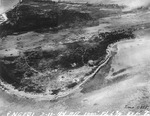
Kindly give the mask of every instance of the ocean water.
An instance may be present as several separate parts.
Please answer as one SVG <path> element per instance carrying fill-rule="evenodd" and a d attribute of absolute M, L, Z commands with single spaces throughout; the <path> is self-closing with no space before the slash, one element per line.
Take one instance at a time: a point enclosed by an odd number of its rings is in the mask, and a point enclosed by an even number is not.
<path fill-rule="evenodd" d="M 19 0 L 0 0 L 0 14 L 1 14 L 7 11 L 8 9 L 13 8 L 13 6 L 19 2 Z"/>

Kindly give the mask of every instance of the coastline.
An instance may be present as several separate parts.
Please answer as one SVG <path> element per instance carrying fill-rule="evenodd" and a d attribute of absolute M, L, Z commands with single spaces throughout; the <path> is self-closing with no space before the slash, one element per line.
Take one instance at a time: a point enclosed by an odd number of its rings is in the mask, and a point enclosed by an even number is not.
<path fill-rule="evenodd" d="M 0 16 L 1 16 L 3 21 L 1 23 L 0 21 L 0 25 L 8 20 L 7 16 L 7 12 L 11 11 L 13 9 L 21 3 L 19 1 L 18 3 L 12 6 L 12 7 L 1 13 L 0 12 Z"/>

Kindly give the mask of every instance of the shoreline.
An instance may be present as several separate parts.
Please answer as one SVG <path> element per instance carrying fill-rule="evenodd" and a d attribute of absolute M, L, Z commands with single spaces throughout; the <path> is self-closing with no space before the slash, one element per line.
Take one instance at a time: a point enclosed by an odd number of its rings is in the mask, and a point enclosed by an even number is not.
<path fill-rule="evenodd" d="M 20 4 L 19 0 L 17 3 L 5 11 L 1 13 L 0 14 L 1 15 L 6 13 L 13 9 L 18 5 Z"/>
<path fill-rule="evenodd" d="M 0 12 L 0 17 L 1 15 L 4 19 L 4 21 L 0 22 L 0 25 L 7 21 L 8 19 L 6 13 L 12 10 L 21 3 L 19 1 L 18 3 L 12 6 L 12 7 L 5 11 L 1 13 Z"/>

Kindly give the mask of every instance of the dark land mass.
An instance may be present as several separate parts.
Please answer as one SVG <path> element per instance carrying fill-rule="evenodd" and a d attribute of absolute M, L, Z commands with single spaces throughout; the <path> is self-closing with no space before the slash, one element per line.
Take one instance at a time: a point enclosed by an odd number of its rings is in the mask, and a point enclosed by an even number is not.
<path fill-rule="evenodd" d="M 8 20 L 0 25 L 0 35 L 3 40 L 10 36 L 17 41 L 17 46 L 15 49 L 19 50 L 18 55 L 2 56 L 0 62 L 0 70 L 1 80 L 6 83 L 10 84 L 20 91 L 35 93 L 45 93 L 48 87 L 51 95 L 57 94 L 65 88 L 66 91 L 72 89 L 77 85 L 84 81 L 84 76 L 91 73 L 96 68 L 92 68 L 99 65 L 105 58 L 106 54 L 106 50 L 109 45 L 121 40 L 126 39 L 130 39 L 135 37 L 133 31 L 140 29 L 135 26 L 131 27 L 119 28 L 115 30 L 108 32 L 101 32 L 85 41 L 85 37 L 81 37 L 78 39 L 74 37 L 75 41 L 68 42 L 67 40 L 54 40 L 53 42 L 48 42 L 53 38 L 52 34 L 58 35 L 56 34 L 65 30 L 72 30 L 89 27 L 95 26 L 99 26 L 99 19 L 102 18 L 112 16 L 118 14 L 122 14 L 122 7 L 118 6 L 113 7 L 108 5 L 77 4 L 65 3 L 60 3 L 52 2 L 48 4 L 43 2 L 39 4 L 39 2 L 28 2 L 26 3 L 22 3 L 18 5 L 13 9 L 7 13 Z M 79 78 L 79 82 L 74 82 L 72 78 L 66 81 L 62 81 L 58 82 L 58 77 L 63 74 L 85 67 L 84 66 L 93 69 L 82 74 L 82 78 Z M 32 37 L 37 36 L 44 36 L 48 35 L 46 40 L 40 40 L 40 45 L 38 47 L 35 39 L 34 48 L 31 48 L 32 45 L 25 47 L 26 43 L 20 42 L 23 41 L 22 37 L 26 37 L 32 41 Z M 101 10 L 102 6 L 104 8 L 115 8 L 112 10 Z M 46 48 L 45 46 L 43 49 L 43 44 L 49 43 L 50 45 Z M 29 32 L 33 32 L 34 34 L 28 37 Z M 66 78 L 68 77 L 61 76 L 61 78 Z M 4 48 L 3 48 L 7 52 L 8 50 Z M 78 75 L 74 74 L 73 77 Z M 65 35 L 66 38 L 69 35 Z"/>
<path fill-rule="evenodd" d="M 87 26 L 91 26 L 98 25 L 98 19 L 101 18 L 110 16 L 114 14 L 121 13 L 121 8 L 120 6 L 116 6 L 114 11 L 112 10 L 101 10 L 99 9 L 105 7 L 105 8 L 109 7 L 112 8 L 112 6 L 101 5 L 83 4 L 60 3 L 54 2 L 49 3 L 41 2 L 27 2 L 23 3 L 19 4 L 13 9 L 11 11 L 7 12 L 8 21 L 4 23 L 0 26 L 0 36 L 4 36 L 9 34 L 13 34 L 14 32 L 21 33 L 32 31 L 42 32 L 47 30 L 51 30 L 55 32 L 57 32 L 61 29 L 67 28 L 71 28 Z"/>

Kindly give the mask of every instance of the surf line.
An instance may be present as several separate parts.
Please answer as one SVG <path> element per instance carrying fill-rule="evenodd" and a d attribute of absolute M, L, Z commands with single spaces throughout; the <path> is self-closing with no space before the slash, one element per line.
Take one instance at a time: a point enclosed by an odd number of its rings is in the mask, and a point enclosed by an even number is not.
<path fill-rule="evenodd" d="M 19 0 L 18 2 L 7 10 L 1 13 L 0 14 L 1 19 L 2 17 L 2 21 L 0 23 L 1 24 L 7 21 L 8 20 L 7 15 L 8 12 L 14 9 L 23 2 L 21 1 L 23 0 Z"/>
<path fill-rule="evenodd" d="M 6 17 L 6 13 L 4 13 L 0 15 L 0 21 L 1 19 L 0 24 L 1 24 L 8 20 L 7 15 Z"/>

